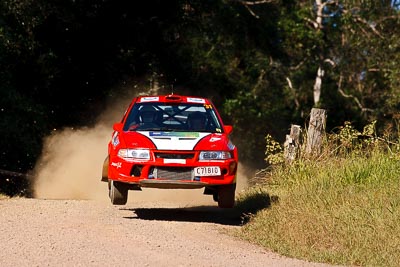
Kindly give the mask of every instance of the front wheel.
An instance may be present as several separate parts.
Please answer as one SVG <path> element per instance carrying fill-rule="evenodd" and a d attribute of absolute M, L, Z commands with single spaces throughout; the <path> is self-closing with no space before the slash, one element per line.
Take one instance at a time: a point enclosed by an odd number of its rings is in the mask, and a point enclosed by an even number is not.
<path fill-rule="evenodd" d="M 118 182 L 111 180 L 109 180 L 109 196 L 112 204 L 115 205 L 125 205 L 127 202 L 128 193 L 128 189 L 126 185 L 124 183 Z"/>
<path fill-rule="evenodd" d="M 235 201 L 235 194 L 236 184 L 230 184 L 228 185 L 223 185 L 219 186 L 218 191 L 218 199 L 217 197 L 218 202 L 218 206 L 221 208 L 233 208 Z"/>

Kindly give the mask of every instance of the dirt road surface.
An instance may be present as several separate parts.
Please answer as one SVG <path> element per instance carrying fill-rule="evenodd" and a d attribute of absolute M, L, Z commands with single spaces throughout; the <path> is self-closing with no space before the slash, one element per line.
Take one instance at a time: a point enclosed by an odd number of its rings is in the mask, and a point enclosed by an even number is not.
<path fill-rule="evenodd" d="M 120 120 L 125 108 L 132 98 L 132 88 L 127 88 L 127 96 L 122 95 L 117 99 L 113 98 L 112 102 L 99 117 L 95 126 L 91 127 L 56 129 L 45 139 L 42 154 L 32 173 L 35 198 L 30 199 L 24 198 L 0 199 L 0 267 L 51 266 L 181 266 L 217 266 L 226 267 L 247 266 L 251 267 L 266 266 L 326 266 L 321 264 L 308 263 L 303 261 L 281 257 L 262 248 L 237 239 L 226 233 L 240 228 L 241 218 L 230 210 L 218 209 L 210 196 L 204 196 L 201 190 L 178 190 L 130 192 L 127 206 L 112 206 L 107 196 L 107 183 L 99 182 L 104 159 L 107 155 L 107 146 L 112 134 L 112 124 Z M 247 172 L 245 166 L 238 165 L 238 192 L 247 186 L 247 179 L 253 175 Z"/>
<path fill-rule="evenodd" d="M 328 266 L 321 264 L 311 263 L 279 256 L 262 248 L 237 239 L 226 232 L 240 228 L 240 217 L 229 210 L 218 209 L 213 202 L 192 206 L 180 203 L 157 202 L 150 200 L 128 202 L 126 206 L 112 206 L 108 201 L 80 200 L 56 200 L 17 198 L 0 199 L 0 267 L 13 266 L 230 266 Z"/>

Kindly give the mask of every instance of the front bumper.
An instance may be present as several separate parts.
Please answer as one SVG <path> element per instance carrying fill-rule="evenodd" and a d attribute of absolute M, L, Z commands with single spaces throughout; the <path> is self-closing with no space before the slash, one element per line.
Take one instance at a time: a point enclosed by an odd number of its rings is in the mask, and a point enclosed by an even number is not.
<path fill-rule="evenodd" d="M 156 153 L 155 155 L 162 155 L 151 160 L 134 160 L 128 161 L 116 156 L 110 156 L 108 172 L 108 178 L 113 180 L 131 184 L 136 184 L 142 187 L 165 188 L 199 188 L 211 185 L 216 185 L 231 184 L 236 182 L 237 161 L 235 159 L 221 160 L 198 161 L 196 152 L 186 153 L 180 154 L 175 151 L 173 153 L 163 152 Z M 210 176 L 196 176 L 194 169 L 197 167 L 218 167 L 220 170 L 220 175 Z"/>

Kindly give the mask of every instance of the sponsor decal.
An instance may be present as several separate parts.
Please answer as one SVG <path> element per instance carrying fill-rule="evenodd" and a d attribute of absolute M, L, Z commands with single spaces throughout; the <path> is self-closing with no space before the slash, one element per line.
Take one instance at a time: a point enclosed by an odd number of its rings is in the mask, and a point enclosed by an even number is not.
<path fill-rule="evenodd" d="M 113 137 L 112 138 L 112 144 L 114 147 L 115 148 L 120 142 L 118 136 L 118 132 L 115 132 Z"/>
<path fill-rule="evenodd" d="M 120 162 L 112 162 L 111 165 L 112 166 L 117 168 L 118 169 L 122 167 L 122 163 Z"/>
<path fill-rule="evenodd" d="M 159 97 L 142 97 L 140 100 L 140 102 L 146 102 L 159 101 Z"/>
<path fill-rule="evenodd" d="M 221 140 L 221 138 L 219 137 L 212 137 L 212 139 L 211 137 L 209 141 L 212 142 L 216 142 Z"/>
<path fill-rule="evenodd" d="M 235 145 L 230 141 L 229 140 L 228 147 L 231 151 L 232 150 L 235 148 Z"/>
<path fill-rule="evenodd" d="M 192 98 L 188 97 L 187 100 L 187 102 L 196 103 L 205 103 L 205 100 L 200 98 Z"/>
<path fill-rule="evenodd" d="M 199 137 L 199 133 L 197 132 L 149 132 L 149 136 L 152 137 L 186 137 L 197 138 Z"/>

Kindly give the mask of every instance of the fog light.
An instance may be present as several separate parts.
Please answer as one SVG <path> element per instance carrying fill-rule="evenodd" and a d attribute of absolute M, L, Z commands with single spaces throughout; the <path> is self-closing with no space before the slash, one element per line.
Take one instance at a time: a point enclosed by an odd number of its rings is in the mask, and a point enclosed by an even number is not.
<path fill-rule="evenodd" d="M 132 169 L 131 174 L 131 176 L 138 177 L 142 176 L 141 175 L 142 170 L 143 166 L 139 165 L 135 165 Z"/>

